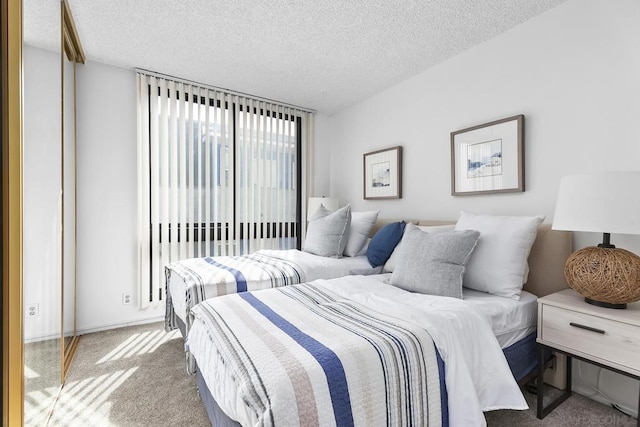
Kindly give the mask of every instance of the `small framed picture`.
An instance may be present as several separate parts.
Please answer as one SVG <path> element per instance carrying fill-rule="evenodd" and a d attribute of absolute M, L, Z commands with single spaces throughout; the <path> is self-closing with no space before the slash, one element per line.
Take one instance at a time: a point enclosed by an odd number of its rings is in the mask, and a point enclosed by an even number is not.
<path fill-rule="evenodd" d="M 511 192 L 521 192 L 525 190 L 524 179 L 524 115 L 518 115 L 457 131 L 451 133 L 451 184 L 452 188 L 451 194 L 455 196 Z"/>
<path fill-rule="evenodd" d="M 401 183 L 402 177 L 402 147 L 398 146 L 364 154 L 364 199 L 395 199 L 403 197 L 401 193 L 402 189 Z"/>

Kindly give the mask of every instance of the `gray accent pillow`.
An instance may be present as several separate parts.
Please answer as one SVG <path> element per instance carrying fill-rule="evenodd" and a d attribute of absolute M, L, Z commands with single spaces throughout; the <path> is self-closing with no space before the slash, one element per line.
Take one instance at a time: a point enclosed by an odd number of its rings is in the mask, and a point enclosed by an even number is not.
<path fill-rule="evenodd" d="M 462 286 L 465 267 L 477 243 L 480 233 L 474 230 L 454 231 L 431 234 L 422 231 L 416 227 L 410 227 L 403 236 L 403 243 L 397 264 L 391 277 L 390 284 L 409 291 L 432 295 L 452 297 L 462 299 Z"/>
<path fill-rule="evenodd" d="M 341 258 L 347 243 L 348 235 L 351 219 L 351 209 L 350 204 L 333 212 L 329 210 L 321 204 L 317 211 L 313 215 L 308 225 L 303 251 L 321 256 L 330 257 Z"/>

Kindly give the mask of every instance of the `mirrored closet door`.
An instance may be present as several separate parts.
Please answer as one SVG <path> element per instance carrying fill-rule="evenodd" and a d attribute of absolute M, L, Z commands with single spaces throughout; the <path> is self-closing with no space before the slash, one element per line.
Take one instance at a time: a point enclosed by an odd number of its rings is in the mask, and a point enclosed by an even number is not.
<path fill-rule="evenodd" d="M 63 52 L 61 56 L 62 66 L 62 103 L 63 119 L 61 153 L 61 162 L 62 212 L 62 244 L 63 254 L 61 279 L 62 283 L 62 335 L 61 339 L 62 367 L 62 381 L 66 377 L 77 346 L 78 338 L 76 334 L 75 302 L 76 290 L 76 167 L 76 64 L 85 62 L 84 55 L 68 4 L 62 1 L 62 24 Z"/>
<path fill-rule="evenodd" d="M 62 129 L 62 75 L 60 61 L 62 52 L 61 7 L 60 2 L 40 2 L 36 0 L 25 0 L 23 4 L 24 29 L 23 62 L 23 278 L 24 317 L 23 322 L 24 346 L 24 425 L 46 425 L 47 416 L 53 405 L 61 384 L 61 341 L 62 291 L 60 282 L 61 268 L 61 220 L 60 153 Z"/>
<path fill-rule="evenodd" d="M 45 425 L 58 393 L 68 371 L 78 341 L 75 326 L 76 212 L 75 189 L 76 185 L 75 84 L 76 63 L 85 61 L 67 4 L 56 1 L 25 0 L 23 4 L 24 34 L 23 54 L 24 96 L 23 129 L 23 290 L 24 312 L 23 326 L 24 336 L 24 425 Z"/>

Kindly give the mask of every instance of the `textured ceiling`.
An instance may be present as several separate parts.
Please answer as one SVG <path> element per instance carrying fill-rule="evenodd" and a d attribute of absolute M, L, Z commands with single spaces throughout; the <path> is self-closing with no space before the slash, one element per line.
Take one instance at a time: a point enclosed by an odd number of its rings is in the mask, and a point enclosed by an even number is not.
<path fill-rule="evenodd" d="M 328 114 L 341 110 L 511 28 L 561 3 L 566 0 L 366 0 L 351 1 L 323 0 L 68 0 L 88 59 L 127 68 L 137 67 L 318 110 Z M 24 38 L 26 43 L 50 49 L 56 48 L 58 39 L 59 0 L 24 0 Z"/>

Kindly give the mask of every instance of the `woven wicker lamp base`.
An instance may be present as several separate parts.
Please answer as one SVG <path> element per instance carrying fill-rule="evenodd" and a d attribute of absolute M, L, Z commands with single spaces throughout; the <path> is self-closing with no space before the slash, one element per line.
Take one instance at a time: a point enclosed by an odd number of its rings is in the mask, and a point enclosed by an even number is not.
<path fill-rule="evenodd" d="M 588 302 L 613 308 L 625 308 L 627 303 L 634 302 L 640 300 L 640 257 L 626 250 L 617 248 L 588 247 L 577 251 L 570 256 L 566 263 L 564 272 L 569 285 L 580 294 L 586 297 Z"/>

